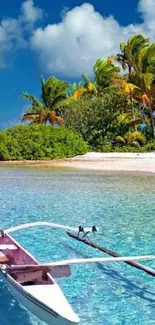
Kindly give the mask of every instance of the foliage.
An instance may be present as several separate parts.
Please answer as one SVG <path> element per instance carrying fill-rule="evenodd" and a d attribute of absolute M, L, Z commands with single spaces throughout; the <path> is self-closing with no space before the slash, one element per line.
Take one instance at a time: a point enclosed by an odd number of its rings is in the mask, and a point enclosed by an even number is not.
<path fill-rule="evenodd" d="M 91 98 L 86 96 L 78 99 L 78 101 L 72 100 L 62 103 L 61 108 L 61 116 L 63 117 L 66 127 L 70 129 L 74 130 L 86 141 L 93 147 L 97 147 L 103 143 L 105 136 L 110 138 L 118 134 L 118 116 L 129 109 L 130 104 L 124 94 L 119 94 L 114 91 L 108 92 L 110 93 L 105 93 L 104 96 L 95 96 Z"/>
<path fill-rule="evenodd" d="M 80 97 L 84 95 L 84 94 L 91 95 L 97 94 L 97 90 L 95 85 L 96 84 L 92 82 L 86 74 L 83 74 L 82 76 L 83 80 L 78 83 L 74 82 L 74 83 L 69 85 L 71 86 L 66 90 L 67 97 L 71 97 L 72 99 L 76 99 L 76 100 Z"/>
<path fill-rule="evenodd" d="M 127 42 L 128 43 L 121 42 L 120 45 L 120 53 L 119 53 L 115 56 L 111 57 L 112 59 L 113 60 L 117 62 L 122 66 L 123 70 L 124 70 L 128 69 L 129 75 L 133 70 L 136 71 L 141 60 L 141 55 L 139 54 L 142 54 L 144 49 L 148 47 L 149 43 L 149 39 L 144 36 L 140 34 L 138 35 L 134 35 L 129 38 Z"/>
<path fill-rule="evenodd" d="M 148 151 L 155 151 L 155 140 L 152 140 L 148 142 L 145 146 L 145 150 Z"/>
<path fill-rule="evenodd" d="M 124 68 L 128 67 L 128 74 L 126 74 L 125 78 L 128 82 L 133 84 L 138 87 L 133 89 L 132 93 L 132 97 L 143 106 L 144 117 L 145 116 L 150 119 L 151 137 L 153 138 L 155 137 L 155 133 L 154 118 L 153 113 L 155 102 L 155 43 L 150 44 L 149 39 L 142 35 L 133 35 L 128 41 L 126 45 L 124 42 L 121 46 L 121 54 L 118 54 L 115 58 L 122 66 Z"/>
<path fill-rule="evenodd" d="M 125 142 L 124 138 L 120 136 L 116 136 L 115 141 L 115 142 L 120 144 L 125 145 L 126 142 Z"/>
<path fill-rule="evenodd" d="M 79 83 L 75 82 L 74 83 L 69 85 L 68 89 L 66 91 L 67 97 L 72 97 L 77 90 L 84 87 L 84 84 L 81 80 Z"/>
<path fill-rule="evenodd" d="M 5 144 L 1 142 L 2 141 L 2 137 L 0 137 L 0 159 L 2 161 L 9 160 L 9 156 L 10 158 L 9 153 L 9 152 Z"/>
<path fill-rule="evenodd" d="M 111 63 L 108 61 L 100 59 L 98 59 L 94 66 L 93 70 L 94 70 L 95 81 L 98 87 L 102 87 L 103 89 L 110 86 L 113 79 L 118 76 L 118 75 L 120 71 L 119 67 L 117 67 L 112 63 Z"/>
<path fill-rule="evenodd" d="M 129 145 L 121 146 L 114 145 L 110 143 L 106 143 L 108 144 L 103 144 L 100 148 L 100 152 L 134 152 L 132 153 L 141 152 L 145 152 L 148 150 L 145 147 L 141 148 L 137 148 Z"/>
<path fill-rule="evenodd" d="M 31 121 L 32 124 L 45 124 L 48 122 L 53 125 L 56 124 L 62 125 L 64 120 L 60 117 L 62 116 L 57 115 L 56 108 L 60 102 L 67 98 L 66 90 L 68 89 L 69 85 L 69 84 L 63 81 L 59 80 L 54 77 L 50 77 L 46 82 L 42 76 L 41 79 L 41 101 L 39 101 L 36 97 L 24 92 L 21 98 L 25 99 L 31 102 L 32 103 L 30 108 L 26 110 L 26 111 L 22 118 L 22 121 Z"/>
<path fill-rule="evenodd" d="M 133 119 L 132 109 L 132 105 L 128 105 L 129 110 L 131 106 L 131 111 L 126 112 L 128 113 L 123 113 L 119 115 L 117 120 L 118 122 L 117 126 L 118 132 L 121 136 L 125 136 L 123 135 L 130 131 L 135 131 L 135 127 L 143 120 L 140 112 L 137 111 L 137 109 L 134 109 L 134 117 Z"/>
<path fill-rule="evenodd" d="M 141 145 L 147 144 L 146 143 L 146 138 L 142 133 L 135 131 L 137 132 L 129 132 L 125 134 L 124 139 L 126 140 L 127 144 L 133 144 L 131 143 L 135 141 L 137 142 Z"/>
<path fill-rule="evenodd" d="M 77 99 L 86 92 L 86 90 L 84 86 L 84 83 L 83 82 L 79 82 L 78 85 L 75 81 L 71 86 L 70 84 L 69 90 L 68 88 L 67 93 L 68 97 L 72 97 L 73 99 Z"/>
<path fill-rule="evenodd" d="M 42 76 L 41 79 L 41 87 L 42 85 L 41 97 L 43 102 L 47 108 L 51 108 L 53 107 L 62 100 L 66 98 L 66 93 L 65 93 L 69 86 L 70 85 L 66 82 L 58 79 L 52 76 L 46 82 Z"/>
<path fill-rule="evenodd" d="M 92 81 L 86 74 L 82 74 L 82 81 L 70 84 L 53 76 L 46 80 L 41 76 L 41 100 L 27 93 L 23 93 L 22 98 L 31 102 L 31 106 L 22 117 L 22 121 L 27 121 L 34 127 L 39 124 L 40 129 L 25 129 L 27 136 L 27 143 L 24 137 L 22 129 L 19 128 L 22 136 L 20 141 L 16 128 L 17 135 L 12 137 L 11 129 L 5 133 L 1 133 L 0 137 L 4 139 L 0 143 L 0 159 L 9 159 L 11 151 L 11 159 L 23 159 L 25 151 L 27 159 L 42 159 L 72 155 L 70 144 L 66 144 L 67 138 L 72 136 L 70 132 L 75 132 L 92 148 L 96 150 L 118 151 L 151 150 L 150 148 L 154 148 L 154 142 L 148 142 L 155 137 L 155 43 L 150 43 L 150 40 L 143 35 L 132 35 L 125 44 L 123 41 L 120 45 L 120 52 L 114 56 L 110 56 L 107 60 L 98 59 L 93 68 L 94 78 Z M 42 124 L 51 124 L 56 128 L 46 129 L 41 129 Z M 59 134 L 66 134 L 63 139 L 64 143 L 64 150 L 62 149 Z M 79 146 L 86 148 L 85 142 L 80 142 Z M 21 151 L 23 141 L 25 149 Z M 65 127 L 57 128 L 64 123 Z M 83 140 L 77 138 L 75 142 Z M 32 139 L 29 132 L 33 134 Z M 125 72 L 122 74 L 121 68 Z M 34 134 L 36 134 L 36 138 L 34 140 Z"/>
<path fill-rule="evenodd" d="M 8 129 L 5 131 L 0 132 L 0 160 L 16 160 L 25 159 L 29 160 L 42 159 L 49 159 L 69 157 L 74 156 L 79 154 L 83 154 L 87 152 L 88 148 L 87 144 L 74 132 L 63 127 L 55 128 L 53 126 L 41 125 L 31 125 L 25 126 L 21 125 L 23 126 L 18 126 Z"/>

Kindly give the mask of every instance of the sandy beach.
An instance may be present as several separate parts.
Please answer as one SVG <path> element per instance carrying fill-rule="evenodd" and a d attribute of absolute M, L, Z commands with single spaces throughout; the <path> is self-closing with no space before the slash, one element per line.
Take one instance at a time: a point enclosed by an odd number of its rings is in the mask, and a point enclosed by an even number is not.
<path fill-rule="evenodd" d="M 109 171 L 120 172 L 134 172 L 155 173 L 155 152 L 151 153 L 102 153 L 90 152 L 85 155 L 78 156 L 71 158 L 52 160 L 23 161 L 0 161 L 0 166 L 10 166 L 45 167 L 63 167 L 80 169 L 87 170 Z"/>

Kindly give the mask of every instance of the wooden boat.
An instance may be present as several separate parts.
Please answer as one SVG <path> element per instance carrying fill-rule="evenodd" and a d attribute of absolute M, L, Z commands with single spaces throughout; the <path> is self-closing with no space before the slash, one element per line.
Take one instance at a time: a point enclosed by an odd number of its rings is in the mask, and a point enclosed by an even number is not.
<path fill-rule="evenodd" d="M 24 269 L 21 273 L 16 272 L 7 271 L 2 267 L 0 272 L 3 279 L 6 284 L 11 292 L 20 303 L 39 318 L 45 322 L 50 325 L 67 325 L 76 324 L 79 322 L 79 318 L 73 310 L 60 288 L 52 276 L 48 271 L 44 270 L 39 270 L 28 272 Z M 38 265 L 37 260 L 8 234 L 2 231 L 0 239 L 0 264 L 11 266 L 12 264 L 16 265 L 20 264 L 23 265 L 27 264 L 34 265 Z M 59 270 L 54 270 L 53 273 L 57 277 L 63 276 L 67 276 L 71 273 L 69 269 L 64 268 Z"/>
<path fill-rule="evenodd" d="M 79 259 L 59 261 L 43 264 L 39 264 L 37 260 L 16 241 L 9 235 L 10 232 L 36 226 L 48 226 L 67 230 L 78 231 L 77 237 L 82 230 L 83 232 L 83 228 L 74 228 L 51 223 L 39 222 L 19 226 L 5 230 L 0 230 L 0 274 L 11 292 L 18 301 L 30 311 L 43 321 L 50 325 L 71 325 L 79 323 L 79 317 L 74 311 L 56 282 L 54 278 L 71 276 L 70 265 L 80 263 L 109 262 L 124 261 L 128 262 L 132 260 L 142 260 L 155 259 L 155 256 L 149 255 L 144 256 L 128 257 L 99 258 Z M 95 231 L 93 226 L 92 228 L 85 229 L 85 235 L 90 231 Z"/>

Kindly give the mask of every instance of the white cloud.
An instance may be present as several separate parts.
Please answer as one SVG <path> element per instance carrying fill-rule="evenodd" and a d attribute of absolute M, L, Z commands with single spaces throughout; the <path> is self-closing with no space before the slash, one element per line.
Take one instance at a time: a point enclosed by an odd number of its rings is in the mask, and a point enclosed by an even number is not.
<path fill-rule="evenodd" d="M 9 55 L 13 56 L 12 55 L 18 48 L 22 48 L 27 46 L 29 43 L 28 41 L 30 36 L 31 36 L 33 31 L 34 25 L 43 15 L 43 11 L 39 8 L 35 7 L 32 0 L 27 0 L 22 4 L 21 8 L 21 12 L 17 18 L 7 18 L 3 19 L 0 23 L 0 69 L 4 68 L 5 66 L 9 64 Z"/>
<path fill-rule="evenodd" d="M 69 10 L 69 7 L 66 6 L 65 5 L 60 13 L 60 17 L 63 19 L 65 15 L 66 15 Z"/>
<path fill-rule="evenodd" d="M 155 0 L 139 0 L 138 9 L 144 22 L 140 24 L 131 24 L 127 26 L 121 26 L 117 20 L 113 16 L 103 17 L 100 13 L 96 12 L 94 7 L 88 3 L 76 7 L 71 10 L 65 7 L 61 13 L 61 22 L 58 24 L 50 24 L 45 27 L 36 28 L 36 24 L 42 18 L 44 14 L 43 10 L 35 6 L 35 0 L 25 0 L 21 6 L 18 18 L 5 18 L 0 23 L 0 69 L 5 67 L 9 62 L 13 55 L 14 51 L 20 48 L 28 47 L 30 45 L 32 50 L 35 51 L 41 66 L 42 73 L 55 74 L 67 77 L 76 77 L 84 73 L 92 74 L 92 66 L 99 57 L 105 58 L 110 55 L 115 54 L 119 52 L 119 45 L 121 41 L 126 41 L 132 34 L 143 33 L 155 40 L 155 25 L 154 21 L 155 13 Z"/>
<path fill-rule="evenodd" d="M 142 24 L 133 24 L 126 26 L 120 26 L 119 22 L 112 16 L 106 17 L 101 16 L 101 14 L 95 11 L 94 7 L 90 4 L 86 3 L 80 6 L 78 6 L 67 12 L 62 16 L 62 22 L 58 24 L 51 24 L 43 28 L 37 28 L 34 32 L 31 42 L 31 47 L 38 54 L 41 65 L 44 72 L 54 74 L 54 73 L 68 77 L 74 77 L 78 76 L 82 73 L 92 74 L 92 67 L 95 61 L 100 57 L 106 58 L 109 55 L 119 53 L 119 45 L 121 41 L 125 41 L 133 34 L 140 33 L 144 33 L 151 37 L 155 35 L 155 26 L 154 22 L 155 12 L 155 0 L 140 0 L 138 8 L 144 21 Z"/>
<path fill-rule="evenodd" d="M 33 0 L 28 0 L 23 3 L 22 3 L 21 7 L 21 11 L 22 15 L 21 16 L 21 20 L 29 23 L 33 24 L 37 21 L 43 17 L 43 10 L 39 8 L 35 7 Z"/>
<path fill-rule="evenodd" d="M 152 37 L 154 36 L 155 28 L 155 22 L 154 24 L 155 16 L 155 1 L 153 0 L 140 0 L 138 8 L 142 15 L 142 17 L 144 20 L 144 22 L 143 27 L 148 35 Z"/>

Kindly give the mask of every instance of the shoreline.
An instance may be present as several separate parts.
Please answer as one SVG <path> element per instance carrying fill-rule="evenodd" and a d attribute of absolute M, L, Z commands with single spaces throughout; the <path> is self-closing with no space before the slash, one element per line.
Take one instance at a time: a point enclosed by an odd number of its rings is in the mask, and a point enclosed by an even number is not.
<path fill-rule="evenodd" d="M 25 167 L 59 167 L 76 169 L 85 170 L 99 171 L 106 172 L 125 172 L 125 173 L 129 172 L 151 174 L 155 174 L 155 153 L 92 153 L 94 152 L 84 155 L 78 156 L 71 158 L 60 159 L 48 160 L 34 160 L 12 161 L 0 161 L 0 166 L 8 167 L 6 166 Z"/>

